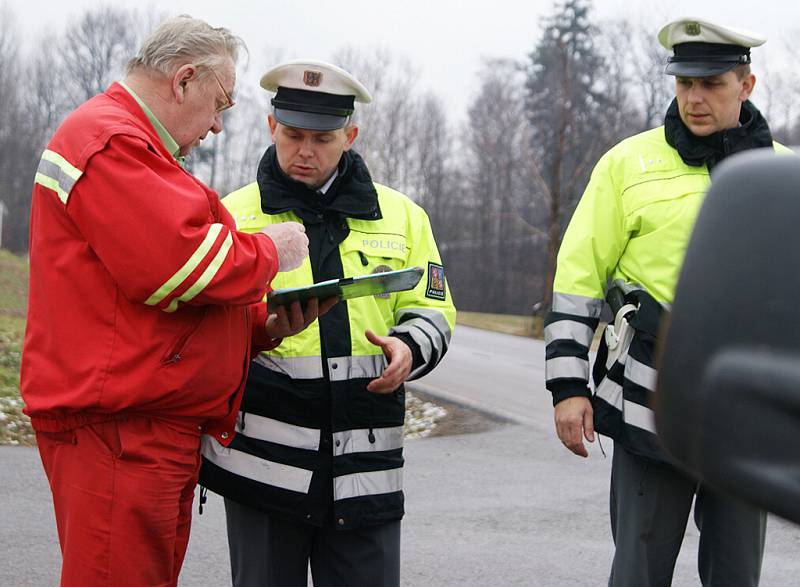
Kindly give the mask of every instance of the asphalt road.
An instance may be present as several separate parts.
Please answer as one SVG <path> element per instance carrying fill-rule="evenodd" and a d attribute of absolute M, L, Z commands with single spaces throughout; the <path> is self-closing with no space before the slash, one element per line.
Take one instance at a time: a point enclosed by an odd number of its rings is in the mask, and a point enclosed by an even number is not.
<path fill-rule="evenodd" d="M 588 459 L 580 459 L 567 452 L 553 436 L 550 399 L 543 389 L 543 342 L 460 327 L 450 352 L 440 368 L 420 382 L 420 389 L 500 416 L 509 421 L 487 432 L 406 441 L 406 472 L 407 514 L 403 524 L 403 586 L 604 586 L 612 553 L 607 511 L 610 460 L 593 445 Z M 59 554 L 48 488 L 35 449 L 0 447 L 0 586 L 35 587 L 57 585 Z M 190 545 L 180 582 L 181 586 L 222 586 L 230 584 L 222 502 L 212 494 L 203 516 L 195 516 Z M 772 517 L 769 524 L 762 580 L 764 586 L 793 586 L 800 582 L 800 527 Z M 675 574 L 674 586 L 698 585 L 695 568 L 698 531 L 690 524 Z M 603 445 L 610 457 L 610 442 Z"/>

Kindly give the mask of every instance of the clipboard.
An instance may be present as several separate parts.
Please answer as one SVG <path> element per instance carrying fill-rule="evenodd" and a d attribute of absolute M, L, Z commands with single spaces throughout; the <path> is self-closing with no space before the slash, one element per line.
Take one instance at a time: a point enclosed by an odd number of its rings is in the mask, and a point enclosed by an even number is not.
<path fill-rule="evenodd" d="M 310 299 L 315 297 L 321 300 L 331 297 L 338 297 L 341 301 L 364 296 L 386 294 L 413 289 L 420 280 L 424 272 L 422 268 L 417 266 L 398 270 L 371 274 L 360 276 L 328 280 L 304 287 L 280 289 L 267 293 L 268 312 L 274 313 L 278 306 L 291 304 L 294 300 L 299 300 L 303 305 Z"/>

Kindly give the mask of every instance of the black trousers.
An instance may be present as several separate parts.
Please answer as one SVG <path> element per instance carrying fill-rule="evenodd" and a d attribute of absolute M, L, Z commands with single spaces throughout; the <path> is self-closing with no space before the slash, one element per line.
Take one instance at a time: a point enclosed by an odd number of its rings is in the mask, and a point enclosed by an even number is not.
<path fill-rule="evenodd" d="M 290 522 L 225 498 L 228 538 L 234 587 L 306 587 L 308 583 L 308 568 L 310 564 L 314 587 L 400 587 L 400 520 L 380 525 L 347 530 L 336 530 L 332 515 L 329 523 L 322 527 Z"/>
<path fill-rule="evenodd" d="M 680 550 L 693 500 L 695 509 L 695 522 L 700 532 L 698 566 L 703 587 L 755 587 L 759 583 L 766 531 L 766 513 L 728 496 L 717 493 L 670 465 L 653 463 L 632 454 L 616 443 L 612 463 L 610 507 L 612 532 L 616 547 L 609 587 L 667 587 L 671 584 L 675 563 Z"/>

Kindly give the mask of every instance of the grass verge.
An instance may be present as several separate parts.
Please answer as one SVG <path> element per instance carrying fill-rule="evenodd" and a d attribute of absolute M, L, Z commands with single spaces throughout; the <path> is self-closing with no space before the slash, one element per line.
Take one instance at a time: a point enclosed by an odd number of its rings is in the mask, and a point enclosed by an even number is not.
<path fill-rule="evenodd" d="M 458 311 L 457 318 L 457 324 L 513 335 L 542 338 L 542 318 L 538 317 L 515 315 Z"/>
<path fill-rule="evenodd" d="M 19 370 L 27 304 L 28 268 L 27 259 L 15 255 L 6 250 L 0 250 L 0 444 L 27 445 L 35 444 L 34 434 L 30 426 L 29 419 L 22 412 L 23 405 L 19 391 Z"/>

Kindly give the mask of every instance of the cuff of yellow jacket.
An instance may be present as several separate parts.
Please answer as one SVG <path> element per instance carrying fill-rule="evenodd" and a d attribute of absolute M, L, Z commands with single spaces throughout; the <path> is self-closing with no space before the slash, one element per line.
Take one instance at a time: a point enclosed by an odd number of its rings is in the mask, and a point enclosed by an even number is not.
<path fill-rule="evenodd" d="M 415 372 L 418 369 L 425 363 L 425 361 L 419 346 L 410 335 L 404 332 L 399 333 L 394 333 L 390 335 L 401 340 L 409 347 L 412 353 L 412 362 L 411 373 Z"/>
<path fill-rule="evenodd" d="M 251 305 L 252 328 L 251 338 L 252 342 L 251 349 L 251 356 L 254 357 L 260 352 L 274 349 L 282 343 L 283 338 L 273 338 L 268 335 L 265 326 L 268 315 L 267 306 L 266 302 L 261 302 L 252 306 Z"/>
<path fill-rule="evenodd" d="M 573 387 L 564 390 L 554 391 L 551 390 L 553 398 L 553 404 L 554 406 L 564 400 L 573 397 L 584 397 L 591 398 L 591 393 L 587 386 L 583 388 L 577 387 Z"/>

